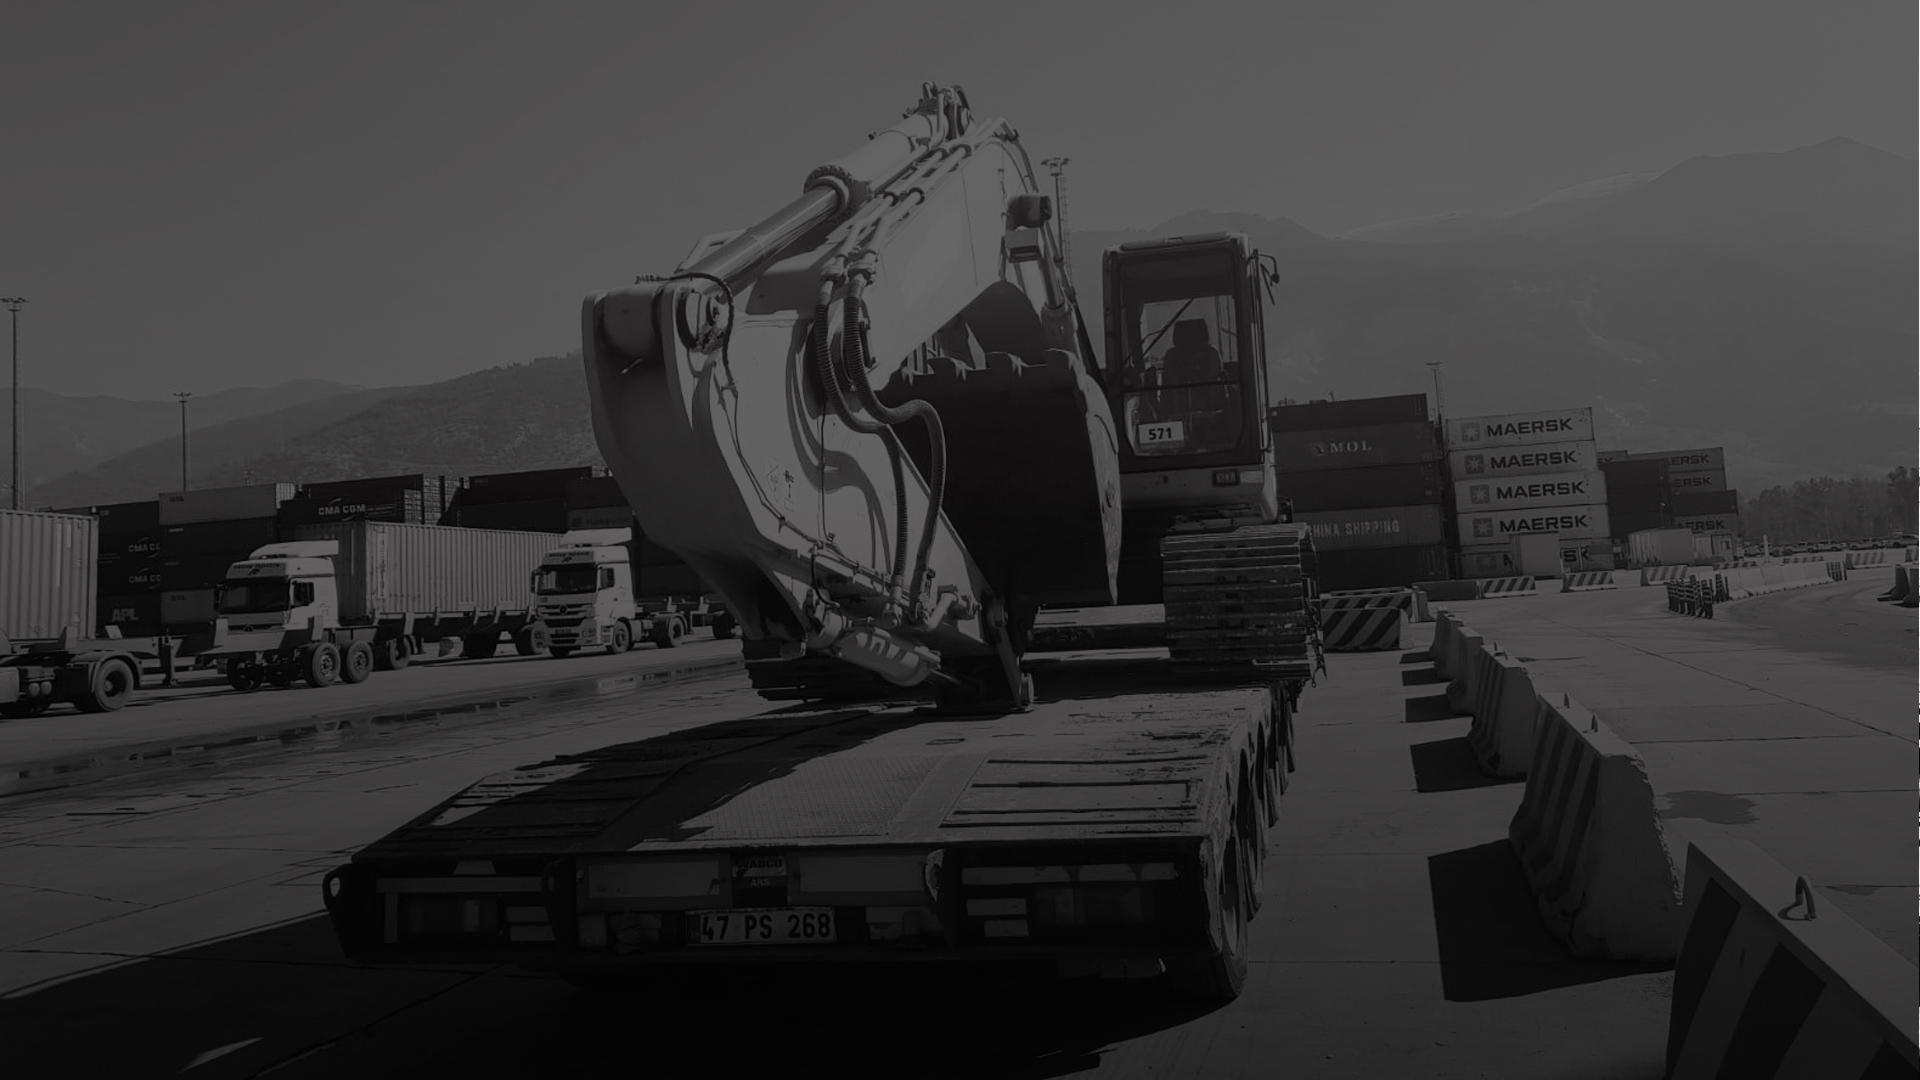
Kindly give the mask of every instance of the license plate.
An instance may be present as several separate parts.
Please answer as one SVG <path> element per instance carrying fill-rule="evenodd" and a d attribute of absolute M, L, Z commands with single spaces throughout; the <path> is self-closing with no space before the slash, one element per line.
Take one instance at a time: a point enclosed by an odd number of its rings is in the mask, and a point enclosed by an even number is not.
<path fill-rule="evenodd" d="M 833 908 L 740 909 L 723 911 L 693 912 L 694 943 L 703 945 L 756 944 L 832 943 L 837 939 Z"/>
<path fill-rule="evenodd" d="M 1166 447 L 1173 448 L 1182 446 L 1184 442 L 1184 423 L 1180 421 L 1166 421 L 1140 425 L 1135 430 L 1135 447 Z"/>

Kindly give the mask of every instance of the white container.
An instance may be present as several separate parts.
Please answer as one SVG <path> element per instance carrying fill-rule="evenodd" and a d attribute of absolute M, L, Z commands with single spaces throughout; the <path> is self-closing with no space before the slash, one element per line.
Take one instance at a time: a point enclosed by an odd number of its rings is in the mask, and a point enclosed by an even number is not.
<path fill-rule="evenodd" d="M 1590 442 L 1594 439 L 1591 406 L 1573 409 L 1452 419 L 1445 424 L 1448 450 L 1457 450 L 1571 442 Z"/>
<path fill-rule="evenodd" d="M 431 613 L 526 609 L 531 603 L 531 575 L 559 538 L 553 533 L 471 529 L 418 524 L 363 521 L 297 526 L 289 540 L 337 540 L 340 549 L 334 563 L 342 623 L 355 623 L 382 616 Z"/>
<path fill-rule="evenodd" d="M 281 503 L 294 497 L 295 485 L 288 483 L 265 484 L 164 493 L 159 496 L 158 520 L 162 526 L 275 517 Z"/>
<path fill-rule="evenodd" d="M 0 510 L 0 634 L 13 641 L 54 639 L 70 627 L 78 637 L 93 637 L 96 619 L 98 524 L 91 516 Z"/>
<path fill-rule="evenodd" d="M 1555 473 L 1463 480 L 1455 484 L 1456 510 L 1462 514 L 1524 508 L 1591 505 L 1607 503 L 1605 475 L 1595 471 L 1584 473 Z"/>
<path fill-rule="evenodd" d="M 1563 541 L 1578 539 L 1606 539 L 1609 534 L 1609 520 L 1605 503 L 1586 505 L 1459 513 L 1457 522 L 1461 547 L 1498 544 L 1527 533 L 1558 533 Z"/>
<path fill-rule="evenodd" d="M 1687 565 L 1696 557 L 1695 535 L 1691 530 L 1683 528 L 1665 528 L 1637 531 L 1627 537 L 1632 559 L 1637 565 L 1650 566 Z"/>
<path fill-rule="evenodd" d="M 1570 441 L 1511 447 L 1454 451 L 1448 454 L 1449 477 L 1453 482 L 1508 476 L 1573 472 L 1585 473 L 1599 471 L 1600 459 L 1593 441 Z"/>

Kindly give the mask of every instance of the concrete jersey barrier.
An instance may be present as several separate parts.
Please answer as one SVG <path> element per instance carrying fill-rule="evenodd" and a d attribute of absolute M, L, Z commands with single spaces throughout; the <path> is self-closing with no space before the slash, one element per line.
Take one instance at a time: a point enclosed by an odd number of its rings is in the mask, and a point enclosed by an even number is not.
<path fill-rule="evenodd" d="M 1564 576 L 1561 591 L 1565 593 L 1606 590 L 1611 590 L 1617 588 L 1613 571 L 1582 571 L 1569 573 Z"/>
<path fill-rule="evenodd" d="M 1397 606 L 1337 608 L 1322 615 L 1322 647 L 1329 652 L 1349 652 L 1380 651 L 1400 648 L 1407 613 Z"/>
<path fill-rule="evenodd" d="M 1508 778 L 1525 776 L 1533 755 L 1535 735 L 1541 704 L 1530 673 L 1522 663 L 1504 655 L 1489 655 L 1489 666 L 1484 677 L 1488 680 L 1477 695 L 1468 740 L 1482 771 L 1489 776 Z"/>
<path fill-rule="evenodd" d="M 1639 572 L 1639 585 L 1646 586 L 1684 580 L 1690 576 L 1691 566 L 1657 566 L 1642 568 Z"/>
<path fill-rule="evenodd" d="M 1477 599 L 1536 595 L 1537 591 L 1536 581 L 1533 577 L 1523 576 L 1510 577 L 1476 579 Z"/>

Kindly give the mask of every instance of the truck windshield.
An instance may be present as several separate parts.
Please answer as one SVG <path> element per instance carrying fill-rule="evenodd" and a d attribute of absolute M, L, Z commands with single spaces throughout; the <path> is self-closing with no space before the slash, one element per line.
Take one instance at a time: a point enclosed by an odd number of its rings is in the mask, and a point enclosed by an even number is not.
<path fill-rule="evenodd" d="M 286 578 L 259 579 L 225 584 L 219 611 L 223 614 L 242 614 L 290 611 L 290 583 Z"/>
<path fill-rule="evenodd" d="M 1242 353 L 1233 295 L 1190 295 L 1128 304 L 1123 325 L 1125 361 L 1121 375 L 1126 390 L 1124 422 L 1134 454 L 1154 456 L 1213 453 L 1234 448 L 1240 441 L 1242 417 L 1239 363 Z"/>
<path fill-rule="evenodd" d="M 541 595 L 590 593 L 597 591 L 598 578 L 597 569 L 594 565 L 578 565 L 580 566 L 541 567 L 537 573 L 536 592 Z"/>

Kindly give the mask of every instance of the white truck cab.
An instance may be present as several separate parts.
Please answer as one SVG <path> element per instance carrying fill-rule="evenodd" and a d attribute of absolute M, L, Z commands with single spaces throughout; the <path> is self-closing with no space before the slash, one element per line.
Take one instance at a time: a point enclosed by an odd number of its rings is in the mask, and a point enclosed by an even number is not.
<path fill-rule="evenodd" d="M 609 653 L 621 653 L 635 646 L 636 609 L 629 546 L 632 529 L 590 529 L 564 533 L 558 546 L 546 552 L 532 578 L 537 617 L 543 629 L 548 650 L 554 657 L 566 657 L 583 648 L 602 647 Z"/>
<path fill-rule="evenodd" d="M 226 619 L 229 632 L 236 634 L 309 627 L 317 619 L 322 630 L 337 627 L 338 596 L 332 559 L 339 554 L 337 541 L 308 541 L 269 544 L 255 550 L 247 559 L 230 565 L 219 598 L 219 614 Z"/>

